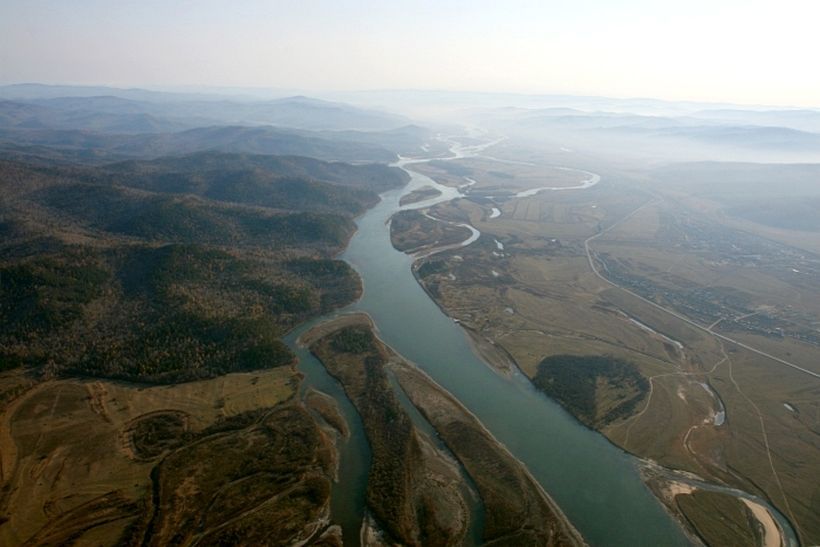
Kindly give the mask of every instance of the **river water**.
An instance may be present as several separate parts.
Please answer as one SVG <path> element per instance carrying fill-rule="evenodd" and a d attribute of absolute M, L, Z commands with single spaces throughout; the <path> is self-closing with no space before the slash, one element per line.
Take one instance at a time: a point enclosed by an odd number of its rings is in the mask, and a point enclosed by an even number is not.
<path fill-rule="evenodd" d="M 412 181 L 404 188 L 384 193 L 380 203 L 357 220 L 358 230 L 342 257 L 356 269 L 365 284 L 363 299 L 339 312 L 363 310 L 372 316 L 382 339 L 405 357 L 416 363 L 467 406 L 508 449 L 528 466 L 530 471 L 592 545 L 685 545 L 687 540 L 640 479 L 635 460 L 598 434 L 580 425 L 555 403 L 536 391 L 527 379 L 517 374 L 507 378 L 495 372 L 475 354 L 463 330 L 444 314 L 419 286 L 411 271 L 412 258 L 394 249 L 390 243 L 388 220 L 399 208 L 399 198 L 412 189 L 426 185 L 440 186 L 427 177 L 411 171 Z M 292 332 L 286 340 L 298 353 L 306 387 L 314 387 L 335 396 L 351 425 L 352 438 L 342 446 L 339 484 L 334 487 L 333 519 L 344 526 L 346 543 L 357 541 L 370 455 L 358 416 L 339 386 L 309 352 L 295 346 L 296 338 L 321 318 Z"/>
<path fill-rule="evenodd" d="M 341 446 L 340 480 L 334 487 L 331 510 L 333 521 L 343 525 L 345 544 L 358 545 L 367 473 L 371 455 L 358 416 L 339 385 L 310 353 L 296 344 L 296 339 L 313 325 L 341 312 L 365 311 L 373 318 L 381 338 L 458 398 L 525 465 L 591 545 L 624 546 L 688 545 L 685 535 L 642 481 L 638 471 L 638 460 L 611 444 L 601 435 L 581 425 L 554 402 L 535 390 L 521 373 L 505 376 L 494 371 L 474 352 L 464 331 L 441 311 L 418 284 L 411 271 L 413 258 L 393 249 L 389 236 L 389 218 L 400 209 L 399 197 L 421 186 L 442 187 L 424 175 L 408 170 L 412 181 L 405 187 L 382 194 L 382 201 L 357 220 L 358 230 L 341 258 L 352 264 L 363 280 L 364 292 L 362 299 L 331 316 L 320 318 L 292 332 L 285 340 L 300 358 L 299 368 L 305 375 L 304 386 L 320 389 L 335 397 L 351 426 L 352 438 Z M 449 193 L 414 207 L 457 197 Z M 402 161 L 400 167 L 414 162 Z"/>

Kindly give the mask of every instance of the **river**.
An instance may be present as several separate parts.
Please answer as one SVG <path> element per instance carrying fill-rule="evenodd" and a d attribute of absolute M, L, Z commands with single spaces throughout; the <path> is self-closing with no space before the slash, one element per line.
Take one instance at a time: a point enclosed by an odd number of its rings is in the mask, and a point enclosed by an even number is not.
<path fill-rule="evenodd" d="M 688 539 L 643 482 L 638 470 L 638 460 L 611 444 L 603 436 L 581 425 L 557 404 L 534 389 L 528 379 L 519 374 L 504 376 L 491 369 L 473 350 L 464 331 L 438 308 L 418 284 L 411 271 L 413 258 L 392 248 L 389 235 L 389 219 L 400 208 L 399 197 L 421 186 L 443 187 L 424 175 L 406 169 L 412 180 L 403 188 L 383 193 L 381 202 L 357 220 L 358 230 L 341 258 L 352 264 L 363 280 L 364 294 L 359 301 L 332 315 L 314 320 L 291 333 L 285 340 L 300 358 L 300 370 L 306 375 L 303 385 L 327 392 L 337 400 L 351 426 L 352 438 L 341 447 L 340 481 L 334 486 L 331 511 L 333 520 L 343 525 L 345 544 L 357 545 L 370 455 L 360 419 L 338 384 L 306 349 L 298 347 L 295 340 L 312 325 L 344 312 L 363 311 L 372 316 L 381 338 L 409 360 L 417 364 L 475 414 L 500 442 L 522 461 L 591 545 L 626 546 L 688 545 Z M 448 193 L 413 207 L 428 206 L 433 202 L 453 199 L 453 188 Z M 421 160 L 400 160 L 400 168 Z M 481 147 L 472 147 L 470 152 L 477 153 Z"/>

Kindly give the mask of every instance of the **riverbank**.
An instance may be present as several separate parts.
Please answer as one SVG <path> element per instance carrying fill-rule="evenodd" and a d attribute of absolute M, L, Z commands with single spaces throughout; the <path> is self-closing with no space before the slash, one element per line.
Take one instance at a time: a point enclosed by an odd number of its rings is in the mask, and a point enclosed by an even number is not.
<path fill-rule="evenodd" d="M 554 501 L 538 483 L 524 465 L 490 434 L 477 417 L 421 370 L 402 359 L 391 364 L 400 384 L 413 403 L 433 426 L 474 480 L 484 503 L 487 514 L 483 538 L 488 544 L 496 543 L 547 545 L 586 545 L 581 535 Z"/>
<path fill-rule="evenodd" d="M 467 532 L 469 515 L 463 493 L 466 488 L 459 473 L 457 464 L 417 428 L 401 404 L 388 379 L 385 365 L 399 357 L 375 337 L 373 321 L 365 314 L 350 314 L 319 324 L 300 338 L 300 343 L 309 345 L 310 350 L 340 383 L 361 417 L 373 457 L 369 473 L 366 493 L 367 509 L 371 517 L 364 520 L 364 536 L 382 537 L 385 542 L 420 546 L 433 537 L 443 545 L 459 545 Z"/>
<path fill-rule="evenodd" d="M 420 262 L 414 262 L 412 270 L 416 280 L 425 293 L 444 315 L 448 316 L 453 322 L 458 324 L 466 334 L 471 347 L 478 356 L 495 371 L 503 375 L 507 376 L 516 372 L 523 373 L 513 357 L 503 348 L 494 343 L 471 327 L 460 322 L 455 318 L 450 316 L 448 312 L 419 276 L 416 266 Z"/>
<path fill-rule="evenodd" d="M 486 517 L 483 529 L 483 542 L 505 542 L 544 545 L 585 545 L 583 539 L 551 497 L 547 494 L 521 462 L 517 459 L 457 400 L 429 377 L 400 356 L 373 333 L 374 325 L 367 313 L 345 315 L 318 325 L 301 337 L 299 343 L 310 347 L 326 364 L 330 372 L 340 380 L 358 408 L 368 410 L 363 397 L 386 398 L 368 377 L 375 371 L 376 357 L 381 357 L 383 367 L 395 375 L 401 388 L 413 404 L 429 422 L 472 479 L 484 504 Z M 339 348 L 331 348 L 339 333 L 346 333 L 349 342 L 354 340 L 351 329 L 366 328 L 373 336 L 373 348 L 362 353 L 362 358 L 370 363 L 363 375 L 355 371 L 356 363 L 344 358 L 344 371 L 339 366 Z M 374 451 L 374 465 L 385 465 L 380 460 L 386 457 L 374 439 L 382 426 L 363 416 Z M 406 454 L 391 459 L 406 466 L 413 456 Z M 400 410 L 395 405 L 387 404 L 394 421 Z M 361 393 L 362 385 L 368 385 L 368 394 Z M 370 522 L 367 534 L 372 534 Z M 362 342 L 362 351 L 367 346 Z"/>
<path fill-rule="evenodd" d="M 427 200 L 442 195 L 441 191 L 431 186 L 424 186 L 413 191 L 403 196 L 400 200 L 399 205 L 404 206 Z"/>
<path fill-rule="evenodd" d="M 445 252 L 447 248 L 432 249 L 433 259 L 416 261 L 411 268 L 418 282 L 443 313 L 466 330 L 475 351 L 498 370 L 509 371 L 509 362 L 485 351 L 495 346 L 506 350 L 530 378 L 537 374 L 537 366 L 545 356 L 561 354 L 612 355 L 634 363 L 655 389 L 645 402 L 637 401 L 637 415 L 616 417 L 594 427 L 611 442 L 633 454 L 657 460 L 674 469 L 687 469 L 705 477 L 715 485 L 732 484 L 778 502 L 771 511 L 792 545 L 791 508 L 768 489 L 763 493 L 739 477 L 729 477 L 708 466 L 718 463 L 708 444 L 736 444 L 725 432 L 751 428 L 751 435 L 760 435 L 761 421 L 740 422 L 749 416 L 737 411 L 730 424 L 726 418 L 726 405 L 702 384 L 721 385 L 719 376 L 731 375 L 731 363 L 710 340 L 694 341 L 673 329 L 674 339 L 656 334 L 670 327 L 648 320 L 655 332 L 648 332 L 645 324 L 614 319 L 602 313 L 611 307 L 617 310 L 624 304 L 610 303 L 611 292 L 590 275 L 583 251 L 583 240 L 622 218 L 630 219 L 643 198 L 624 193 L 613 184 L 598 185 L 596 176 L 573 188 L 582 192 L 557 192 L 504 203 L 504 217 L 488 219 L 491 202 L 468 198 L 430 210 L 438 218 L 473 223 L 484 239 L 459 251 Z M 620 402 L 620 386 L 613 384 L 595 399 L 611 406 Z M 769 470 L 760 459 L 759 469 L 742 469 L 744 476 L 758 477 Z M 692 434 L 692 424 L 705 424 L 697 430 L 697 435 Z M 735 460 L 749 461 L 735 452 Z M 776 482 L 781 479 L 772 467 Z"/>
<path fill-rule="evenodd" d="M 758 521 L 762 529 L 762 542 L 763 547 L 780 547 L 784 544 L 782 532 L 770 512 L 763 506 L 750 500 L 741 500 L 749 509 Z"/>
<path fill-rule="evenodd" d="M 382 194 L 382 202 L 356 221 L 360 229 L 341 258 L 350 263 L 363 279 L 365 288 L 362 299 L 344 311 L 365 311 L 374 318 L 381 339 L 421 368 L 479 418 L 496 440 L 506 446 L 557 503 L 590 544 L 611 546 L 645 544 L 686 545 L 684 537 L 639 478 L 633 459 L 570 418 L 559 406 L 536 391 L 520 374 L 499 374 L 478 357 L 463 329 L 442 313 L 434 301 L 426 296 L 411 272 L 412 258 L 393 249 L 386 227 L 391 216 L 404 208 L 398 204 L 402 195 L 414 189 L 436 183 L 412 170 L 410 183 L 406 188 Z M 364 506 L 367 466 L 371 454 L 358 416 L 339 385 L 313 356 L 297 346 L 295 336 L 287 338 L 290 346 L 296 349 L 309 382 L 335 397 L 351 425 L 351 442 L 344 444 L 339 486 L 334 488 L 333 514 L 346 530 L 345 543 L 358 543 L 359 536 L 349 538 L 347 530 L 359 529 L 363 517 L 355 508 Z M 452 188 L 450 193 L 405 208 L 428 207 L 458 197 Z M 480 534 L 471 534 L 470 544 L 481 544 Z M 410 401 L 401 403 L 418 414 Z M 490 253 L 496 246 L 479 244 Z M 407 166 L 426 160 L 409 160 Z M 491 222 L 504 222 L 504 217 Z"/>
<path fill-rule="evenodd" d="M 392 244 L 396 249 L 409 254 L 427 253 L 438 248 L 462 244 L 461 243 L 470 237 L 471 231 L 464 227 L 457 226 L 439 221 L 433 217 L 416 210 L 405 210 L 397 213 L 390 219 L 390 231 Z"/>
<path fill-rule="evenodd" d="M 642 472 L 648 485 L 675 519 L 687 530 L 692 541 L 709 545 L 741 544 L 765 547 L 784 547 L 792 544 L 768 507 L 756 500 L 740 496 L 738 492 L 708 485 L 699 478 L 685 473 L 666 469 L 651 461 L 645 461 L 642 466 Z"/>

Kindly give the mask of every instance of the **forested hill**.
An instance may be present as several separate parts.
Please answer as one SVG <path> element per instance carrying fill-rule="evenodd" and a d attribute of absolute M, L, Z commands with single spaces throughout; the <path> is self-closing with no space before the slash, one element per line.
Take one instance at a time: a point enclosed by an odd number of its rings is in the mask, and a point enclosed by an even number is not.
<path fill-rule="evenodd" d="M 205 152 L 178 157 L 167 157 L 154 160 L 136 160 L 107 165 L 104 170 L 121 177 L 121 184 L 161 191 L 171 191 L 163 188 L 156 175 L 170 173 L 184 177 L 198 177 L 221 173 L 251 173 L 268 181 L 291 177 L 305 178 L 352 187 L 369 189 L 378 192 L 401 186 L 407 181 L 407 176 L 403 171 L 380 164 L 361 164 L 357 165 L 341 162 L 330 162 L 302 156 L 281 156 Z"/>
<path fill-rule="evenodd" d="M 176 382 L 291 363 L 292 355 L 279 337 L 300 322 L 354 300 L 361 288 L 354 270 L 333 257 L 344 247 L 356 228 L 352 218 L 377 202 L 379 192 L 405 183 L 403 172 L 385 166 L 330 163 L 301 157 L 264 157 L 210 152 L 188 156 L 102 165 L 52 165 L 45 161 L 0 160 L 0 369 L 26 366 L 39 373 L 94 375 L 146 382 Z"/>
<path fill-rule="evenodd" d="M 127 133 L 106 133 L 88 130 L 8 127 L 0 124 L 0 151 L 3 155 L 40 161 L 44 159 L 101 163 L 130 158 L 155 158 L 171 155 L 181 155 L 207 151 L 217 151 L 235 153 L 309 156 L 325 160 L 391 162 L 398 158 L 396 154 L 379 145 L 362 142 L 352 142 L 330 137 L 327 133 L 273 127 L 219 126 L 200 127 L 176 132 L 131 134 Z M 373 140 L 377 139 L 378 133 L 373 133 Z"/>
<path fill-rule="evenodd" d="M 379 193 L 406 184 L 407 176 L 400 170 L 378 164 L 352 165 L 340 162 L 328 162 L 302 157 L 257 156 L 209 152 L 186 156 L 124 162 L 101 166 L 72 166 L 35 165 L 20 161 L 2 161 L 0 168 L 7 191 L 14 194 L 23 194 L 38 186 L 60 186 L 59 195 L 71 194 L 64 188 L 70 185 L 88 184 L 105 189 L 100 192 L 101 199 L 113 193 L 123 193 L 129 188 L 164 194 L 187 194 L 218 201 L 285 210 L 320 211 L 356 215 L 377 202 Z M 11 179 L 18 181 L 10 186 Z"/>

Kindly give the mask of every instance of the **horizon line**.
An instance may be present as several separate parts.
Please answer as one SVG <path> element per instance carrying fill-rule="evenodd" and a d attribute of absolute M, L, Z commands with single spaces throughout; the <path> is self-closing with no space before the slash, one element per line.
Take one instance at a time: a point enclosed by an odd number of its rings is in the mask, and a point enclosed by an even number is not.
<path fill-rule="evenodd" d="M 412 93 L 467 94 L 491 96 L 509 96 L 525 98 L 558 98 L 599 99 L 624 102 L 651 101 L 670 104 L 717 105 L 759 109 L 798 110 L 810 110 L 820 112 L 820 105 L 812 106 L 789 104 L 731 102 L 726 100 L 674 99 L 649 96 L 620 96 L 600 94 L 558 92 L 492 91 L 471 89 L 467 90 L 439 88 L 377 88 L 355 89 L 324 89 L 251 85 L 187 84 L 137 84 L 129 85 L 106 83 L 46 83 L 38 81 L 16 81 L 14 82 L 0 82 L 0 88 L 6 87 L 29 86 L 84 88 L 104 88 L 123 91 L 145 91 L 158 93 L 181 94 L 185 90 L 214 90 L 210 94 L 217 95 L 217 90 L 223 90 L 267 92 L 290 92 L 294 96 L 316 94 Z M 200 94 L 209 94 L 204 91 Z"/>

